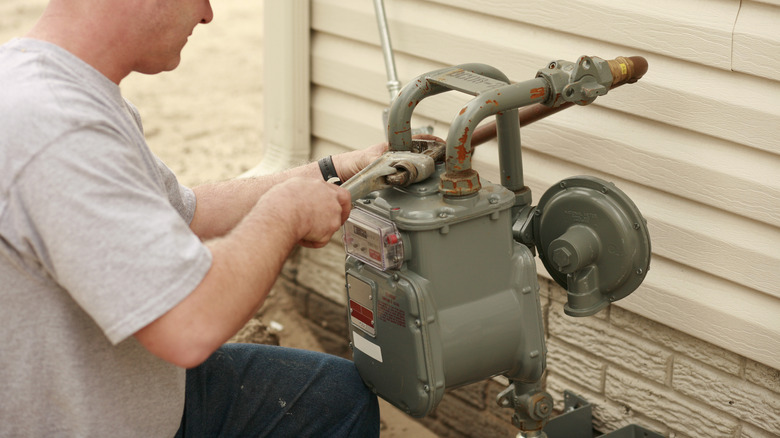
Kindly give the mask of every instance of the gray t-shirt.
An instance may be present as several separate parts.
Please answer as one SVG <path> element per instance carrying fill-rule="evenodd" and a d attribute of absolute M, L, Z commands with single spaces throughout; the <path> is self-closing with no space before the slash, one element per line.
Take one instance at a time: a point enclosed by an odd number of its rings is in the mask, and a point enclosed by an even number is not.
<path fill-rule="evenodd" d="M 198 285 L 211 265 L 211 253 L 188 228 L 196 206 L 193 192 L 179 185 L 173 173 L 152 154 L 145 142 L 137 111 L 123 99 L 118 86 L 87 64 L 55 45 L 30 39 L 15 39 L 0 47 L 0 334 L 0 436 L 173 436 L 183 413 L 184 371 L 152 355 L 131 336 L 175 306 Z"/>

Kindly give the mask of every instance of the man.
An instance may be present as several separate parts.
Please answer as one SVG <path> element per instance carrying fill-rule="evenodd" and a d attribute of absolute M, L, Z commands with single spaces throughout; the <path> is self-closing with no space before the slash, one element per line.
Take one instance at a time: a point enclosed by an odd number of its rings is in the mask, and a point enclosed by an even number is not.
<path fill-rule="evenodd" d="M 191 190 L 180 186 L 173 175 L 146 147 L 138 112 L 120 96 L 119 83 L 132 72 L 152 74 L 176 68 L 181 51 L 196 25 L 209 23 L 214 17 L 208 0 L 52 0 L 30 34 L 0 46 L 0 325 L 3 335 L 0 345 L 0 436 L 378 436 L 378 408 L 375 396 L 364 386 L 350 361 L 320 354 L 268 346 L 224 345 L 259 309 L 294 245 L 322 248 L 349 215 L 350 193 L 325 181 L 317 162 L 276 175 L 202 186 Z M 384 151 L 378 146 L 333 157 L 333 170 L 344 181 Z"/>

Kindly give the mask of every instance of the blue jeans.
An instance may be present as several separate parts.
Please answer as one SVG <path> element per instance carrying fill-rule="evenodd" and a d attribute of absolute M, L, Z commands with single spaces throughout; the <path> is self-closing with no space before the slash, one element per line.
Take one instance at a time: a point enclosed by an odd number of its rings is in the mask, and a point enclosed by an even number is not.
<path fill-rule="evenodd" d="M 254 344 L 225 344 L 200 366 L 187 371 L 185 410 L 177 437 L 379 437 L 379 411 L 377 399 L 364 384 L 352 361 L 326 354 L 274 346 Z"/>

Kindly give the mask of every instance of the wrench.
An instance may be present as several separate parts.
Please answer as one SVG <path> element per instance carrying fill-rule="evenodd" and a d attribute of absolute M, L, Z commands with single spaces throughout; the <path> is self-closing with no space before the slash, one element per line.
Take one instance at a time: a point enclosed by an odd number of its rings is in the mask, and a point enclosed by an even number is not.
<path fill-rule="evenodd" d="M 431 176 L 435 170 L 435 161 L 430 155 L 405 151 L 391 151 L 384 154 L 344 183 L 341 187 L 350 191 L 353 202 L 365 196 L 374 191 L 393 186 L 405 187 L 413 183 L 420 182 Z M 392 178 L 393 175 L 405 173 L 409 177 L 397 178 Z"/>

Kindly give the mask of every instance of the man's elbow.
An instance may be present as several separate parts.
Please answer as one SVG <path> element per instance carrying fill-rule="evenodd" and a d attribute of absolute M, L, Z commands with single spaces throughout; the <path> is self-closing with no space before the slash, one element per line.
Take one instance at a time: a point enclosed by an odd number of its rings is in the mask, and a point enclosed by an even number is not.
<path fill-rule="evenodd" d="M 202 363 L 215 351 L 218 346 L 213 346 L 208 343 L 182 332 L 182 330 L 171 330 L 165 327 L 156 326 L 156 321 L 136 332 L 134 336 L 150 353 L 174 365 L 187 369 L 196 367 Z"/>

